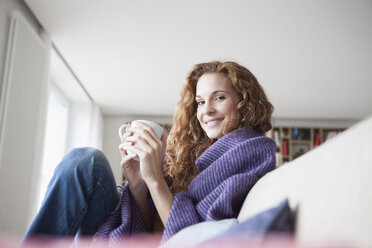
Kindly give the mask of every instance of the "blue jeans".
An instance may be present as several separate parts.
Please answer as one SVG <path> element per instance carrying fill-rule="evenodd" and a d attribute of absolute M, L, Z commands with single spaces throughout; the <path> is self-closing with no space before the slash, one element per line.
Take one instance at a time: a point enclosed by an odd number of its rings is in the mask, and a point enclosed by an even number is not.
<path fill-rule="evenodd" d="M 24 240 L 36 235 L 60 236 L 74 236 L 78 231 L 80 235 L 92 235 L 97 231 L 99 226 L 106 220 L 117 205 L 119 201 L 119 195 L 111 168 L 107 160 L 102 152 L 93 148 L 76 148 L 66 155 L 56 169 L 47 189 L 43 203 L 36 217 L 31 225 L 25 235 Z"/>

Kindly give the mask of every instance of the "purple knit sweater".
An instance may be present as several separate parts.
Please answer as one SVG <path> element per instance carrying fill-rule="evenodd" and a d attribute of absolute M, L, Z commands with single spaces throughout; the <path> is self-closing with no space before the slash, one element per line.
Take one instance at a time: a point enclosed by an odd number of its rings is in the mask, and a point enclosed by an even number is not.
<path fill-rule="evenodd" d="M 195 164 L 199 173 L 193 180 L 184 192 L 175 194 L 170 214 L 163 233 L 163 241 L 168 239 L 180 230 L 194 224 L 205 221 L 219 220 L 229 218 L 236 218 L 247 194 L 254 184 L 264 175 L 275 168 L 275 154 L 276 146 L 273 140 L 254 131 L 249 129 L 235 131 L 228 134 L 218 140 L 212 145 L 196 160 Z M 99 228 L 96 239 L 108 239 L 113 242 L 122 240 L 131 235 L 136 235 L 146 231 L 143 219 L 131 193 L 130 193 L 128 184 L 125 184 L 121 198 L 121 208 L 114 212 L 104 224 Z"/>

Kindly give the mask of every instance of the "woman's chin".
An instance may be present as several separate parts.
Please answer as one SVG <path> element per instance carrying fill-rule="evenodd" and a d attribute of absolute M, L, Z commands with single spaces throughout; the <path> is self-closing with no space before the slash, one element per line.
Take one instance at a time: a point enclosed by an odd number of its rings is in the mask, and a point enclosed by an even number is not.
<path fill-rule="evenodd" d="M 211 139 L 218 139 L 223 136 L 222 131 L 208 131 L 210 132 L 206 132 L 208 137 Z"/>

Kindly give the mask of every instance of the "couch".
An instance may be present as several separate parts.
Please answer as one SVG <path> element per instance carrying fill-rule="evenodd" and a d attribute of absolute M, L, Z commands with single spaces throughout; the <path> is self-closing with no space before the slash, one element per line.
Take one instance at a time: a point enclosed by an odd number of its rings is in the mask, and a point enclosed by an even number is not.
<path fill-rule="evenodd" d="M 237 220 L 243 221 L 266 209 L 275 205 L 285 198 L 289 199 L 290 208 L 296 211 L 295 232 L 295 239 L 301 244 L 324 244 L 335 243 L 353 247 L 372 247 L 372 115 L 370 117 L 356 124 L 337 136 L 298 158 L 280 167 L 261 178 L 250 191 L 245 200 Z"/>

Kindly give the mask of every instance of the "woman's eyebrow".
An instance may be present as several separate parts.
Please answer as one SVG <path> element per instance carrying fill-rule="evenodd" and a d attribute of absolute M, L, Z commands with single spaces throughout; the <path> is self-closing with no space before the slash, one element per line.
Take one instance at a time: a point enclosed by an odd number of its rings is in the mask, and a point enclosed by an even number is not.
<path fill-rule="evenodd" d="M 212 91 L 212 95 L 214 95 L 218 93 L 222 93 L 220 92 L 225 93 L 229 93 L 227 91 L 221 90 L 217 90 L 213 92 Z"/>
<path fill-rule="evenodd" d="M 214 91 L 210 94 L 213 95 L 220 93 L 224 93 L 229 94 L 227 91 L 223 90 L 218 90 Z M 199 95 L 196 95 L 195 99 L 196 98 L 203 98 Z"/>

